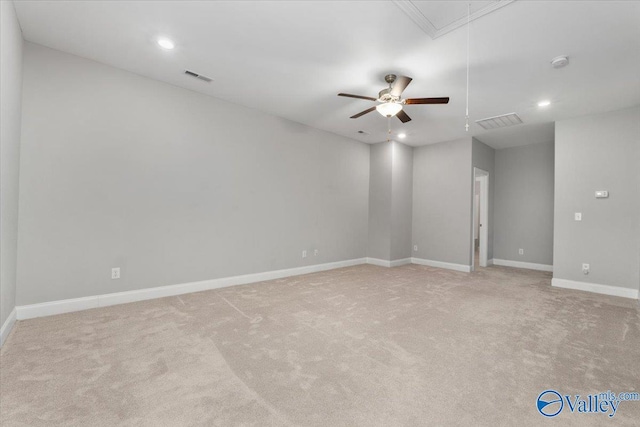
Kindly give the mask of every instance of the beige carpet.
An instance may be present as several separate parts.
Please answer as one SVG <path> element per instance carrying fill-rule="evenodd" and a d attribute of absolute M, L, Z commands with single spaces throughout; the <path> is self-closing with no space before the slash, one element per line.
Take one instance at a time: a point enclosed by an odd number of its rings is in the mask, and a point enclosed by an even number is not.
<path fill-rule="evenodd" d="M 640 390 L 640 311 L 636 301 L 552 288 L 549 273 L 494 267 L 469 274 L 413 265 L 388 269 L 366 265 L 291 278 L 19 322 L 1 352 L 1 426 L 224 426 L 247 425 L 370 426 L 411 426 L 640 425 L 640 402 L 622 402 L 614 418 L 593 414 L 573 414 L 566 410 L 551 420 L 538 414 L 535 402 L 540 392 L 550 388 L 569 394 Z"/>

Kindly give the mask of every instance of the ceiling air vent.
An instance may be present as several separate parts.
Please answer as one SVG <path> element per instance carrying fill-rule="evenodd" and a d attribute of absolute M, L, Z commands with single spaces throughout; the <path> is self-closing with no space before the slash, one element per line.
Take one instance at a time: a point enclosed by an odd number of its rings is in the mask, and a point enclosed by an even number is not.
<path fill-rule="evenodd" d="M 511 113 L 507 114 L 501 115 L 478 120 L 475 122 L 486 130 L 506 127 L 515 125 L 523 123 L 519 116 L 515 113 Z"/>
<path fill-rule="evenodd" d="M 210 82 L 213 80 L 210 78 L 188 70 L 185 70 L 185 74 L 196 78 L 202 80 L 206 82 Z"/>

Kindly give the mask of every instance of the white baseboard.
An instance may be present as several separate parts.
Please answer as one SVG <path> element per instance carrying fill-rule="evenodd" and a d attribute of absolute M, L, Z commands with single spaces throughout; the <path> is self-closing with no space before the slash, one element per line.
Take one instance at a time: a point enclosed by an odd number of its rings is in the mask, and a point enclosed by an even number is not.
<path fill-rule="evenodd" d="M 487 266 L 495 265 L 494 264 L 494 259 L 489 259 L 487 262 Z"/>
<path fill-rule="evenodd" d="M 384 267 L 395 267 L 408 264 L 411 264 L 411 258 L 400 259 L 391 261 L 375 258 L 366 257 L 366 263 L 369 264 Z"/>
<path fill-rule="evenodd" d="M 367 262 L 366 258 L 355 259 L 308 266 L 223 278 L 136 290 L 86 297 L 48 302 L 21 306 L 16 307 L 16 317 L 20 320 L 78 311 L 89 309 L 171 296 L 232 286 L 252 283 L 346 267 L 363 264 Z"/>
<path fill-rule="evenodd" d="M 412 262 L 411 258 L 405 258 L 403 259 L 392 260 L 390 263 L 391 268 L 392 267 L 395 267 L 405 265 L 413 263 Z"/>
<path fill-rule="evenodd" d="M 417 258 L 411 258 L 411 262 L 414 264 L 424 265 L 434 267 L 447 269 L 464 272 L 471 272 L 471 266 L 467 265 L 457 264 L 439 261 L 430 260 Z"/>
<path fill-rule="evenodd" d="M 562 288 L 578 290 L 607 295 L 635 299 L 639 299 L 639 291 L 633 289 L 615 286 L 576 281 L 564 279 L 554 278 L 552 280 L 552 286 Z"/>
<path fill-rule="evenodd" d="M 391 267 L 391 261 L 368 257 L 366 259 L 366 263 L 372 265 L 374 265 L 384 267 Z"/>
<path fill-rule="evenodd" d="M 7 338 L 11 332 L 15 324 L 17 316 L 17 311 L 15 307 L 13 309 L 4 323 L 0 329 L 0 347 L 2 346 Z"/>
<path fill-rule="evenodd" d="M 542 271 L 553 272 L 553 266 L 551 265 L 540 264 L 525 262 L 508 260 L 498 259 L 493 259 L 493 263 L 494 265 L 511 267 L 529 269 Z"/>

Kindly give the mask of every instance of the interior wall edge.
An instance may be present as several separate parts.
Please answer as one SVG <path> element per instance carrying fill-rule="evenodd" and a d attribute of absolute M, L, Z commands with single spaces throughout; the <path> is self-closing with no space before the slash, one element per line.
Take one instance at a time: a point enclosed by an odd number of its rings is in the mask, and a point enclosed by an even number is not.
<path fill-rule="evenodd" d="M 20 172 L 23 74 L 23 59 L 24 41 L 21 27 L 12 1 L 2 1 L 0 5 L 0 122 L 0 197 L 1 201 L 0 206 L 0 272 L 0 324 L 11 325 L 8 322 L 13 314 L 17 299 L 17 272 L 18 244 Z"/>
<path fill-rule="evenodd" d="M 17 318 L 17 310 L 15 306 L 10 313 L 0 329 L 0 348 L 5 343 L 11 332 L 14 328 Z"/>

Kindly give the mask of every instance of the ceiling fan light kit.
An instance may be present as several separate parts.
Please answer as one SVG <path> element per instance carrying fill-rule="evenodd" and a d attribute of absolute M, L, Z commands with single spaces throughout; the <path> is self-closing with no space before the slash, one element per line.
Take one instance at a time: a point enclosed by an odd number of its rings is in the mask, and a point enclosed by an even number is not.
<path fill-rule="evenodd" d="M 386 102 L 376 106 L 376 110 L 383 116 L 390 117 L 394 116 L 402 110 L 402 105 L 398 103 L 392 102 Z"/>

